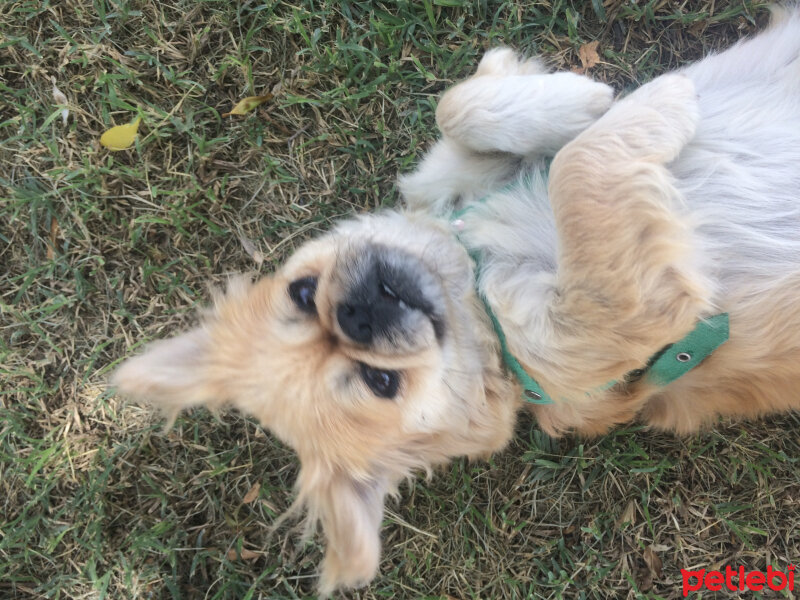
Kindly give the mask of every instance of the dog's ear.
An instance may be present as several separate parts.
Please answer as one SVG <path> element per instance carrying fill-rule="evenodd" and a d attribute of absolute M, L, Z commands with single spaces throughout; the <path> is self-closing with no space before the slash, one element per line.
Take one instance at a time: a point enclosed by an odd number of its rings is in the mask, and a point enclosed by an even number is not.
<path fill-rule="evenodd" d="M 270 293 L 272 282 L 271 278 L 265 278 L 252 285 L 248 276 L 239 276 L 229 280 L 224 294 L 215 291 L 213 308 L 202 312 L 200 325 L 178 336 L 148 344 L 142 353 L 124 361 L 111 378 L 110 383 L 120 395 L 139 401 L 146 401 L 161 408 L 172 418 L 183 409 L 203 405 L 213 408 L 232 402 L 242 389 L 238 384 L 244 380 L 246 360 L 253 352 L 254 330 L 270 330 L 264 325 L 270 313 Z"/>
<path fill-rule="evenodd" d="M 143 353 L 125 361 L 112 376 L 111 383 L 121 395 L 138 400 L 146 400 L 162 408 L 168 415 L 173 416 L 183 409 L 221 400 L 220 396 L 221 388 L 213 382 L 213 370 L 210 360 L 211 339 L 207 330 L 202 326 L 167 340 L 157 341 L 148 345 Z"/>
<path fill-rule="evenodd" d="M 326 540 L 326 551 L 320 574 L 319 589 L 321 596 L 326 597 L 339 588 L 352 588 L 364 585 L 374 578 L 377 572 L 381 553 L 380 528 L 383 516 L 384 500 L 389 488 L 388 480 L 375 478 L 357 478 L 340 470 L 331 473 L 328 469 L 305 462 L 298 480 L 298 501 L 306 507 L 310 524 L 320 523 Z"/>

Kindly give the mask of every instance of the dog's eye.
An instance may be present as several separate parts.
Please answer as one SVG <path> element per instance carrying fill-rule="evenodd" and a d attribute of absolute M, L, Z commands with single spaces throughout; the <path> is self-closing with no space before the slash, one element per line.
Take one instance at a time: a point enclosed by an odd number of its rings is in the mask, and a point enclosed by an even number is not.
<path fill-rule="evenodd" d="M 291 283 L 288 288 L 290 297 L 296 306 L 302 311 L 309 314 L 316 314 L 315 296 L 317 285 L 317 277 L 306 277 L 297 280 Z"/>
<path fill-rule="evenodd" d="M 367 385 L 374 394 L 382 398 L 392 399 L 396 395 L 399 388 L 399 375 L 396 371 L 375 369 L 363 363 L 360 363 L 360 369 L 362 378 Z"/>

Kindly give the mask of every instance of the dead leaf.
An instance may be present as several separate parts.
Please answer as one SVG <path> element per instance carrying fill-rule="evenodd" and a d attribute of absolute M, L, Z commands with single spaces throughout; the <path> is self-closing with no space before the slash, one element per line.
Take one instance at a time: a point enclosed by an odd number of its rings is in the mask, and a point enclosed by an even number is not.
<path fill-rule="evenodd" d="M 264 257 L 253 242 L 242 234 L 239 234 L 239 239 L 245 252 L 251 257 L 258 267 L 261 267 L 264 261 Z"/>
<path fill-rule="evenodd" d="M 251 111 L 258 106 L 272 99 L 274 94 L 269 93 L 261 96 L 253 96 L 244 98 L 238 102 L 230 112 L 222 114 L 222 117 L 226 117 L 232 115 L 244 115 Z"/>
<path fill-rule="evenodd" d="M 653 546 L 651 545 L 644 550 L 643 556 L 644 560 L 648 567 L 652 576 L 656 579 L 661 579 L 662 575 L 662 561 L 655 551 Z"/>
<path fill-rule="evenodd" d="M 597 50 L 600 41 L 593 41 L 582 45 L 579 49 L 578 54 L 584 73 L 595 66 L 600 60 Z"/>
<path fill-rule="evenodd" d="M 260 489 L 260 483 L 257 483 L 251 487 L 251 488 L 246 494 L 243 499 L 243 504 L 250 504 L 258 497 Z"/>
<path fill-rule="evenodd" d="M 56 78 L 51 76 L 51 81 L 53 85 L 52 93 L 55 103 L 64 107 L 61 112 L 62 120 L 63 124 L 66 125 L 69 117 L 68 100 L 66 96 L 56 85 Z"/>
<path fill-rule="evenodd" d="M 616 522 L 618 528 L 626 523 L 631 524 L 635 524 L 636 509 L 634 500 L 630 500 L 624 510 L 619 517 Z"/>
<path fill-rule="evenodd" d="M 257 552 L 244 548 L 242 549 L 241 554 L 237 553 L 236 549 L 232 547 L 226 554 L 226 558 L 231 561 L 238 560 L 252 560 L 260 557 L 261 553 Z"/>
<path fill-rule="evenodd" d="M 258 558 L 261 556 L 261 553 L 253 551 L 243 548 L 241 554 L 242 560 L 250 560 Z"/>
<path fill-rule="evenodd" d="M 649 569 L 641 568 L 637 570 L 636 577 L 639 587 L 639 591 L 646 592 L 652 589 L 653 585 L 653 577 L 652 573 Z"/>
<path fill-rule="evenodd" d="M 706 30 L 707 26 L 707 22 L 705 20 L 701 20 L 696 22 L 688 28 L 688 32 L 696 38 L 700 38 Z"/>

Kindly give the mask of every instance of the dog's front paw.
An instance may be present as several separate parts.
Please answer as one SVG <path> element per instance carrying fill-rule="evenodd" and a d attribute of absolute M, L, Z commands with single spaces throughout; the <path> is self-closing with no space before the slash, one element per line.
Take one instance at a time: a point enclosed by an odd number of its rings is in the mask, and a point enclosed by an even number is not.
<path fill-rule="evenodd" d="M 700 116 L 697 96 L 693 82 L 687 76 L 680 74 L 669 74 L 657 78 L 643 86 L 616 104 L 600 124 L 604 129 L 617 132 L 631 148 L 638 148 L 637 153 L 649 153 L 662 162 L 673 160 L 689 140 L 694 136 Z"/>
<path fill-rule="evenodd" d="M 474 77 L 488 76 L 505 77 L 503 76 L 544 74 L 547 73 L 547 68 L 541 60 L 535 57 L 524 59 L 512 49 L 505 47 L 500 47 L 489 50 L 480 61 Z"/>
<path fill-rule="evenodd" d="M 677 145 L 681 147 L 694 136 L 700 116 L 698 97 L 694 84 L 687 76 L 678 74 L 671 74 L 660 77 L 641 89 L 652 87 L 648 92 L 651 97 L 654 106 L 675 129 Z"/>
<path fill-rule="evenodd" d="M 609 86 L 571 72 L 541 75 L 480 76 L 471 78 L 447 91 L 441 99 L 436 113 L 437 123 L 443 134 L 465 147 L 477 152 L 504 152 L 525 156 L 536 154 L 553 155 L 563 146 L 592 124 L 607 111 L 613 101 L 613 91 Z"/>

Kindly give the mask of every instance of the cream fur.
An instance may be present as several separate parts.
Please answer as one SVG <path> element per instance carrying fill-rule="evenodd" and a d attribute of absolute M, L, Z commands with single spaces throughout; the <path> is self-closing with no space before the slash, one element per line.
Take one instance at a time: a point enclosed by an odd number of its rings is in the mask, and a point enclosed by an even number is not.
<path fill-rule="evenodd" d="M 302 465 L 294 508 L 308 510 L 310 534 L 319 521 L 328 543 L 320 581 L 321 594 L 370 582 L 378 570 L 383 503 L 403 479 L 460 455 L 483 456 L 504 448 L 522 403 L 517 385 L 502 371 L 497 340 L 475 291 L 473 266 L 464 245 L 483 254 L 478 286 L 494 307 L 516 355 L 558 403 L 531 408 L 548 433 L 601 434 L 616 424 L 638 419 L 652 426 L 687 434 L 724 416 L 755 417 L 800 406 L 800 10 L 785 9 L 762 35 L 674 74 L 662 76 L 612 104 L 610 88 L 575 74 L 546 74 L 540 62 L 520 59 L 508 48 L 488 52 L 473 77 L 445 93 L 436 115 L 443 136 L 413 173 L 400 179 L 408 210 L 353 218 L 300 249 L 277 273 L 256 283 L 236 279 L 196 330 L 153 345 L 121 366 L 113 380 L 121 394 L 152 401 L 172 415 L 186 407 L 231 405 L 251 415 L 297 451 Z M 351 341 L 337 314 L 357 284 L 370 283 L 371 255 L 412 277 L 422 303 L 398 304 L 405 329 L 367 344 Z M 683 337 L 699 320 L 720 310 L 731 313 L 732 338 L 696 369 L 663 389 L 654 389 L 644 380 L 599 391 L 608 380 L 620 380 L 666 345 Z M 400 373 L 400 388 L 393 399 L 376 397 L 358 374 L 360 363 Z M 286 290 L 304 276 L 317 278 L 315 315 L 300 312 Z M 449 226 L 453 210 L 467 206 L 460 242 Z"/>

